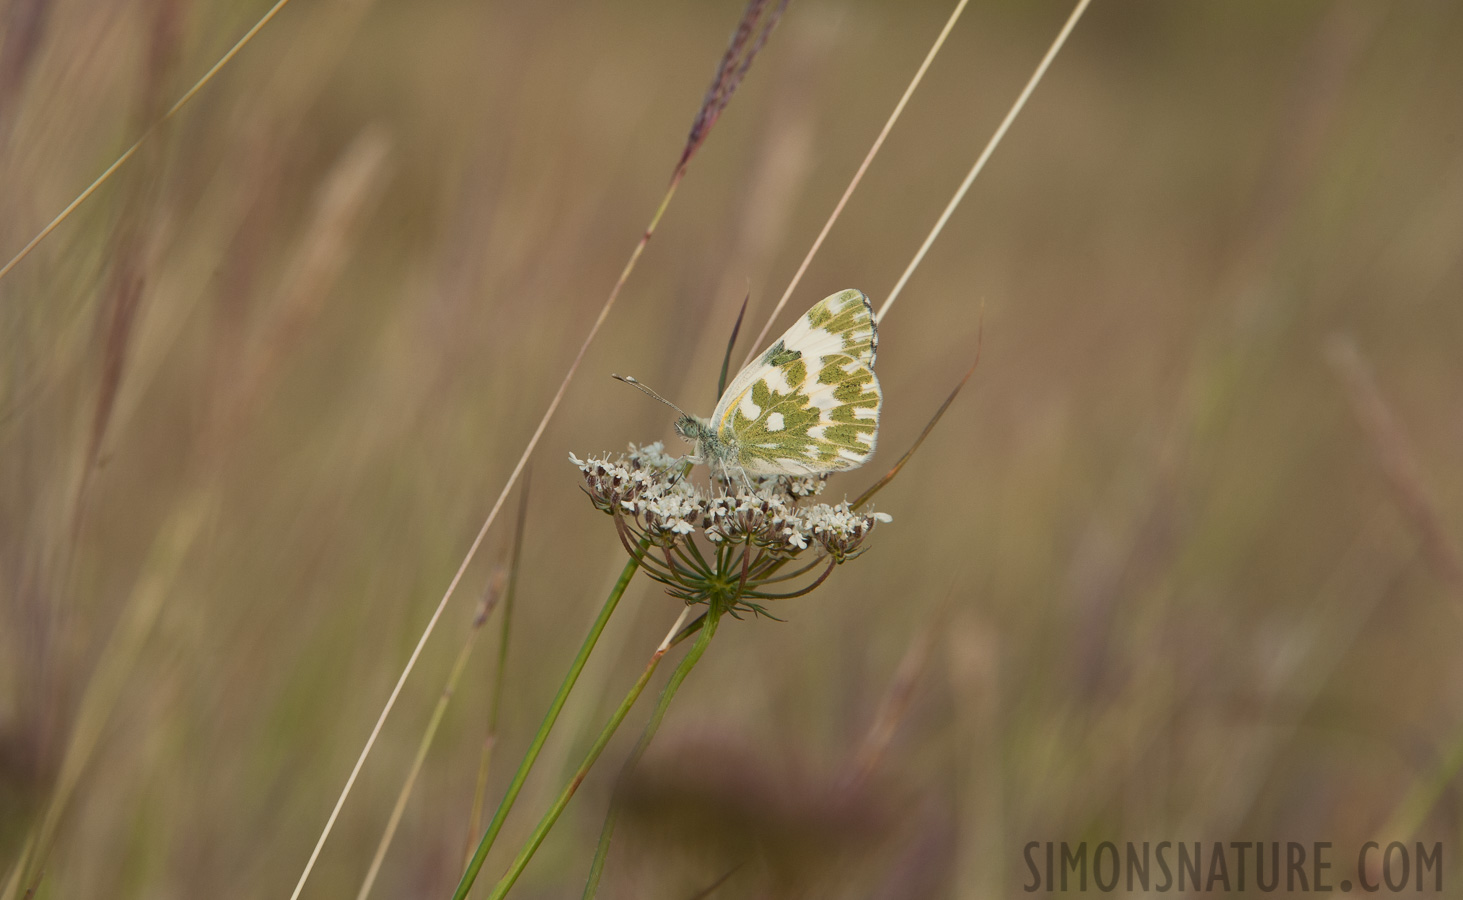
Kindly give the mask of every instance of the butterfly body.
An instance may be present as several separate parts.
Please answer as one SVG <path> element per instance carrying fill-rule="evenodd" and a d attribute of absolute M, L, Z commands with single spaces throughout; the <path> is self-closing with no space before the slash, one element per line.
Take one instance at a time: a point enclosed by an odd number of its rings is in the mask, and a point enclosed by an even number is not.
<path fill-rule="evenodd" d="M 877 348 L 877 331 L 870 300 L 859 290 L 844 290 L 819 301 L 774 344 L 751 361 L 726 388 L 710 420 L 684 414 L 676 423 L 677 432 L 695 445 L 694 458 L 724 475 L 812 475 L 859 467 L 874 454 L 882 395 L 873 367 Z"/>

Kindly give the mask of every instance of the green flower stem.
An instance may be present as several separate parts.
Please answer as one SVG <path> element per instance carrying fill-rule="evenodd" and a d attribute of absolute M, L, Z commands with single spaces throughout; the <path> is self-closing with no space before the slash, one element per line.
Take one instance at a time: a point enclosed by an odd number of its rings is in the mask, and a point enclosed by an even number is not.
<path fill-rule="evenodd" d="M 528 479 L 526 475 L 524 485 L 520 492 L 520 505 L 505 593 L 503 599 L 496 670 L 493 682 L 487 732 L 480 755 L 480 765 L 470 814 L 467 841 L 470 849 L 471 836 L 479 831 L 492 758 L 498 739 L 499 717 L 506 674 L 512 616 L 515 602 L 529 500 Z M 465 851 L 467 862 L 471 860 L 470 852 Z"/>
<path fill-rule="evenodd" d="M 593 649 L 639 566 L 638 555 L 631 557 L 608 596 L 599 614 L 586 637 L 546 715 L 523 758 L 504 796 L 466 869 L 454 894 L 454 900 L 465 900 L 490 850 L 522 788 L 546 740 Z M 648 540 L 641 541 L 641 554 L 648 546 Z"/>
<path fill-rule="evenodd" d="M 502 900 L 521 874 L 631 708 L 645 688 L 663 656 L 676 641 L 670 635 L 652 657 L 647 667 L 603 729 L 578 769 L 530 836 L 515 860 L 489 896 L 489 900 Z M 715 633 L 721 609 L 713 599 L 711 608 L 703 619 L 696 642 L 678 666 L 664 690 L 646 731 L 631 758 L 637 759 L 663 715 L 670 699 L 703 654 Z M 672 634 L 677 638 L 690 635 L 690 628 Z"/>
<path fill-rule="evenodd" d="M 630 774 L 638 763 L 658 729 L 676 692 L 704 653 L 712 638 L 723 610 L 717 599 L 713 599 L 706 615 L 697 641 L 671 676 L 634 749 L 622 768 L 605 820 L 582 897 L 587 900 L 595 895 L 608 854 L 613 833 L 617 820 L 621 796 Z"/>

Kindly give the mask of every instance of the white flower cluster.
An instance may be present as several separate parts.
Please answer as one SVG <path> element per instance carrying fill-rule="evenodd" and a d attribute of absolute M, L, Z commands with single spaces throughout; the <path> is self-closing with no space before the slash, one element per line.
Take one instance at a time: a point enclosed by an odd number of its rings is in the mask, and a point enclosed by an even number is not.
<path fill-rule="evenodd" d="M 693 534 L 703 514 L 700 499 L 692 486 L 682 478 L 662 488 L 663 482 L 658 482 L 635 502 L 634 513 L 638 514 L 644 522 L 648 531 L 655 537 Z"/>
<path fill-rule="evenodd" d="M 832 555 L 841 559 L 855 552 L 877 522 L 890 522 L 893 518 L 885 513 L 864 514 L 853 511 L 845 501 L 835 505 L 820 504 L 809 511 L 809 530 Z"/>
<path fill-rule="evenodd" d="M 810 534 L 805 514 L 773 488 L 760 486 L 752 492 L 718 497 L 708 503 L 706 535 L 713 542 L 749 543 L 792 554 L 807 548 Z"/>
<path fill-rule="evenodd" d="M 668 470 L 677 466 L 682 460 L 666 453 L 663 442 L 657 441 L 652 443 L 640 446 L 630 443 L 626 458 L 633 462 L 647 468 Z"/>
<path fill-rule="evenodd" d="M 700 531 L 713 543 L 746 544 L 789 558 L 816 544 L 839 562 L 854 555 L 876 523 L 893 521 L 889 514 L 855 512 L 846 500 L 837 504 L 798 505 L 804 500 L 822 492 L 826 480 L 822 477 L 760 478 L 736 492 L 708 495 L 684 477 L 683 460 L 667 455 L 661 442 L 638 447 L 632 443 L 625 455 L 602 454 L 582 460 L 571 454 L 569 458 L 585 477 L 585 490 L 598 510 L 621 516 L 656 543 L 667 547 Z"/>

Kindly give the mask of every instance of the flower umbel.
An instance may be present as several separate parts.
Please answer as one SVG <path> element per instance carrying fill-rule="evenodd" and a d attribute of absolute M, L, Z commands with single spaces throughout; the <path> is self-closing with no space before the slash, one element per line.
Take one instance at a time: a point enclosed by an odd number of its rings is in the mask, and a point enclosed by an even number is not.
<path fill-rule="evenodd" d="M 887 514 L 857 512 L 846 501 L 833 505 L 807 502 L 824 490 L 824 477 L 768 477 L 731 484 L 715 483 L 722 491 L 709 494 L 687 480 L 684 461 L 667 455 L 661 442 L 638 446 L 631 444 L 627 454 L 569 458 L 585 477 L 585 491 L 596 508 L 612 516 L 623 545 L 668 592 L 690 603 L 707 603 L 720 596 L 729 611 L 769 615 L 759 601 L 798 597 L 818 587 L 838 564 L 857 557 L 876 523 L 892 521 Z M 805 575 L 814 581 L 790 592 L 767 591 L 766 586 L 794 581 Z"/>

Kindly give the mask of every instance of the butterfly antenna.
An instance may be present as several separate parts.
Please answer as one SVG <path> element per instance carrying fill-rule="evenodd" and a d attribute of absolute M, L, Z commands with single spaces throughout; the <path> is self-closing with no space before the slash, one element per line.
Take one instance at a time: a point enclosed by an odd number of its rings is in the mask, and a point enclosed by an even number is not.
<path fill-rule="evenodd" d="M 621 376 L 617 374 L 612 374 L 612 377 L 638 389 L 649 396 L 670 407 L 675 410 L 683 416 L 688 416 L 682 409 L 636 379 L 632 376 Z"/>

